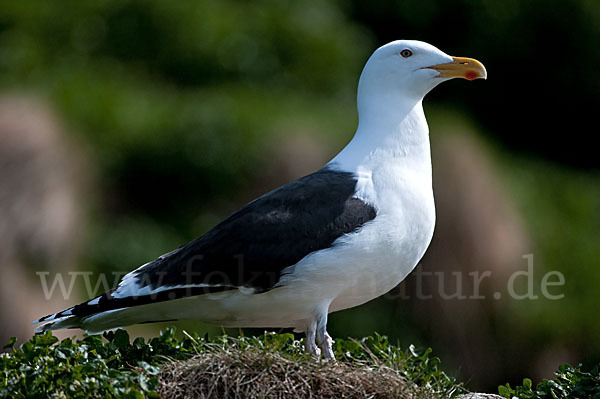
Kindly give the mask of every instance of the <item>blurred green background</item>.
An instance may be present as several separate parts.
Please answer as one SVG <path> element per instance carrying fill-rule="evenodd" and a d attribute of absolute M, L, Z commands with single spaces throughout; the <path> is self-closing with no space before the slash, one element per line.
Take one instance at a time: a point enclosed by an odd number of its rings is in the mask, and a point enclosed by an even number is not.
<path fill-rule="evenodd" d="M 432 135 L 438 224 L 435 240 L 423 263 L 424 271 L 494 271 L 481 289 L 487 299 L 403 299 L 401 293 L 415 288 L 414 277 L 405 287 L 367 305 L 331 316 L 330 331 L 334 337 L 359 337 L 376 331 L 404 344 L 429 346 L 474 389 L 491 389 L 503 382 L 518 382 L 524 376 L 545 377 L 562 362 L 594 364 L 600 361 L 600 319 L 598 315 L 600 275 L 600 163 L 596 145 L 600 58 L 600 3 L 588 0 L 560 1 L 421 0 L 417 1 L 260 1 L 206 0 L 200 1 L 122 0 L 43 2 L 24 0 L 0 3 L 0 86 L 2 97 L 0 113 L 0 207 L 3 270 L 25 270 L 23 278 L 1 289 L 3 338 L 32 331 L 21 322 L 87 298 L 81 279 L 75 285 L 76 298 L 43 306 L 13 297 L 42 291 L 38 271 L 93 271 L 92 285 L 100 273 L 126 272 L 200 235 L 232 211 L 262 193 L 320 167 L 348 142 L 356 128 L 355 91 L 360 71 L 373 50 L 391 40 L 406 38 L 428 41 L 451 55 L 474 57 L 486 64 L 490 79 L 476 82 L 453 81 L 437 87 L 424 101 Z M 492 298 L 516 270 L 526 270 L 525 254 L 534 254 L 534 278 L 537 295 L 544 272 L 561 271 L 566 284 L 551 291 L 565 295 L 561 300 Z M 27 123 L 38 112 L 56 122 L 56 139 L 30 141 Z M 43 193 L 65 186 L 65 197 L 53 196 L 46 208 L 44 195 L 31 191 L 32 202 L 19 201 L 19 190 L 26 192 L 53 171 L 58 171 Z M 60 154 L 46 165 L 41 161 L 35 178 L 14 172 L 36 152 Z M 50 213 L 43 227 L 36 227 L 37 217 L 21 230 L 28 204 L 36 202 L 40 214 Z M 53 207 L 62 205 L 72 223 L 54 232 Z M 219 334 L 220 328 L 185 322 L 184 327 Z M 61 256 L 47 257 L 55 242 Z"/>

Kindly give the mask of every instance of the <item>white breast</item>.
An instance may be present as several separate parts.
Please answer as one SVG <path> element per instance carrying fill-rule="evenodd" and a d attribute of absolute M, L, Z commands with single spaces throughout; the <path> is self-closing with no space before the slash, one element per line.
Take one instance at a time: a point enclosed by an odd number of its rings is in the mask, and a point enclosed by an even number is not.
<path fill-rule="evenodd" d="M 330 312 L 359 305 L 386 293 L 397 285 L 411 272 L 423 255 L 431 240 L 435 222 L 435 216 L 430 167 L 429 172 L 407 168 L 401 163 L 386 163 L 378 166 L 369 171 L 363 169 L 359 175 L 359 181 L 362 186 L 357 192 L 357 196 L 364 195 L 372 202 L 377 211 L 376 217 L 357 231 L 338 238 L 332 248 L 311 254 L 290 269 L 291 273 L 283 276 L 281 284 L 293 287 L 296 292 L 302 292 L 305 297 L 319 303 L 326 302 L 330 303 Z"/>
<path fill-rule="evenodd" d="M 430 179 L 426 178 L 422 181 L 422 175 L 404 172 L 398 173 L 388 170 L 389 176 L 380 176 L 374 172 L 374 187 L 377 193 L 377 217 L 356 233 L 340 238 L 330 253 L 323 253 L 324 257 L 313 261 L 328 264 L 327 274 L 336 273 L 330 277 L 335 280 L 336 294 L 330 307 L 330 312 L 358 305 L 384 294 L 399 284 L 414 268 L 423 255 L 431 240 L 435 222 L 435 214 Z M 387 180 L 382 188 L 377 180 L 378 176 L 383 179 L 394 178 L 393 184 Z M 401 186 L 413 188 L 410 190 L 402 189 Z M 347 260 L 339 263 L 339 259 Z"/>
<path fill-rule="evenodd" d="M 431 161 L 428 130 L 421 106 L 417 104 L 400 123 L 394 126 L 393 132 L 387 132 L 381 137 L 377 138 L 379 131 L 370 130 L 356 135 L 352 143 L 332 161 L 333 165 L 356 174 L 358 179 L 356 196 L 374 206 L 377 212 L 376 218 L 362 227 L 359 231 L 339 238 L 331 249 L 310 256 L 295 266 L 298 271 L 302 270 L 311 275 L 310 280 L 319 285 L 326 282 L 328 294 L 332 297 L 330 312 L 358 305 L 384 294 L 397 285 L 412 271 L 424 254 L 432 238 L 435 222 L 435 214 L 431 176 Z"/>

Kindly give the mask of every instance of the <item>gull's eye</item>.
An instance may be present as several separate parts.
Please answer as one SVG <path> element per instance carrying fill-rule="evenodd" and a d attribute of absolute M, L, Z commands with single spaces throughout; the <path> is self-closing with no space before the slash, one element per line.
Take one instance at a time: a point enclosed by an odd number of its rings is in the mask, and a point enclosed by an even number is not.
<path fill-rule="evenodd" d="M 408 49 L 405 49 L 401 51 L 400 54 L 402 57 L 407 58 L 413 55 L 412 51 Z"/>

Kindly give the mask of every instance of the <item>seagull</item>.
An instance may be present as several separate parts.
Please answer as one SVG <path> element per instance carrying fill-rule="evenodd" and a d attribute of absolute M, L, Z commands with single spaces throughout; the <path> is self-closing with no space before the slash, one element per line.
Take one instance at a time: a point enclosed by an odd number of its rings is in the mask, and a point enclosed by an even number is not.
<path fill-rule="evenodd" d="M 422 106 L 423 97 L 439 83 L 455 78 L 471 80 L 488 77 L 484 67 L 478 60 L 450 56 L 428 43 L 411 40 L 397 40 L 378 48 L 367 61 L 359 80 L 357 98 L 359 121 L 355 135 L 346 147 L 322 168 L 259 197 L 235 212 L 197 239 L 126 274 L 116 288 L 88 301 L 34 321 L 36 333 L 65 328 L 80 328 L 91 334 L 140 323 L 194 319 L 226 327 L 287 328 L 306 333 L 305 352 L 333 360 L 332 341 L 326 329 L 329 313 L 361 305 L 387 292 L 396 286 L 413 270 L 424 254 L 432 238 L 435 221 L 429 131 Z"/>

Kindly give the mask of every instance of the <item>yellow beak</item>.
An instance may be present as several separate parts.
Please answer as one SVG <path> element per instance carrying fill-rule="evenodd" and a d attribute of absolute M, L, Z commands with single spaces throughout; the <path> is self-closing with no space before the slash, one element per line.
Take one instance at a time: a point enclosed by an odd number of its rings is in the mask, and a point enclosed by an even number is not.
<path fill-rule="evenodd" d="M 463 78 L 469 80 L 473 80 L 481 78 L 487 79 L 487 73 L 485 68 L 482 63 L 472 58 L 456 57 L 452 57 L 453 61 L 448 63 L 440 64 L 427 67 L 425 68 L 435 70 L 440 73 L 437 77 L 448 77 L 455 78 L 453 77 Z"/>

